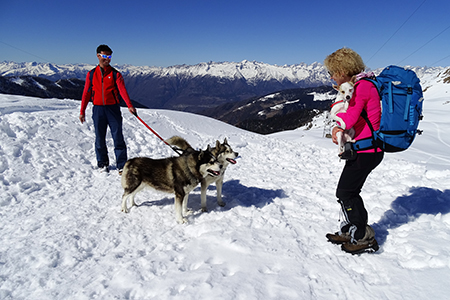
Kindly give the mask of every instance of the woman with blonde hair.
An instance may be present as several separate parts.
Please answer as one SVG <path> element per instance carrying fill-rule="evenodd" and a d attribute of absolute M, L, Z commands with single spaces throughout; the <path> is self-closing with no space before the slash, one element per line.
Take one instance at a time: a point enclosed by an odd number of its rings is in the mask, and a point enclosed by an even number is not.
<path fill-rule="evenodd" d="M 326 236 L 330 242 L 342 245 L 342 250 L 353 254 L 357 253 L 377 251 L 379 247 L 375 237 L 375 232 L 368 224 L 368 215 L 360 194 L 362 188 L 368 176 L 382 161 L 384 154 L 381 149 L 370 149 L 362 151 L 357 151 L 356 156 L 347 159 L 339 180 L 336 191 L 336 195 L 341 206 L 345 219 L 341 224 L 340 230 L 335 233 L 328 233 Z M 381 113 L 380 97 L 374 84 L 366 80 L 361 80 L 365 77 L 372 77 L 373 73 L 363 73 L 365 66 L 363 61 L 359 54 L 348 48 L 342 48 L 327 56 L 324 63 L 332 79 L 339 85 L 345 82 L 356 80 L 354 93 L 346 113 L 337 113 L 342 120 L 332 131 L 332 141 L 337 144 L 336 132 L 351 128 L 355 130 L 355 141 L 373 136 L 372 131 L 362 115 L 366 114 L 374 130 L 378 130 L 380 125 Z"/>

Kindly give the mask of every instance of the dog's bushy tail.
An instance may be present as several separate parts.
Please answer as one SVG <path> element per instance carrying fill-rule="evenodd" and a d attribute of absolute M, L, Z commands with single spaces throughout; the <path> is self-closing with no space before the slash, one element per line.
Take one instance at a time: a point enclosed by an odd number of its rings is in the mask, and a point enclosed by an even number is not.
<path fill-rule="evenodd" d="M 166 141 L 169 145 L 178 147 L 179 148 L 184 151 L 193 147 L 183 138 L 178 136 L 174 136 L 166 140 Z"/>

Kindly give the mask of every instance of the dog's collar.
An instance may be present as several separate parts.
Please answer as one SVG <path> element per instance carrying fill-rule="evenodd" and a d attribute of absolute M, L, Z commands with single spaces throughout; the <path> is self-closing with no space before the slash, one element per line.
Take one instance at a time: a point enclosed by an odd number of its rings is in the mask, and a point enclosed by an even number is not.
<path fill-rule="evenodd" d="M 339 100 L 341 101 L 338 101 L 332 104 L 331 105 L 330 107 L 332 108 L 334 105 L 344 102 L 344 100 Z"/>

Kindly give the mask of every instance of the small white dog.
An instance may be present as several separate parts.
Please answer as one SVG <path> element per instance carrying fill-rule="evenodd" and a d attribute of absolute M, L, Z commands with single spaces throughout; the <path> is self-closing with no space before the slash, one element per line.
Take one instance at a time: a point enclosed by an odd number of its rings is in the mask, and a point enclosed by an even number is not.
<path fill-rule="evenodd" d="M 344 132 L 338 132 L 337 137 L 339 149 L 339 155 L 344 151 L 344 144 L 347 142 L 355 142 L 353 139 L 355 132 L 353 128 L 347 129 L 345 123 L 341 118 L 337 116 L 337 113 L 343 113 L 347 111 L 349 104 L 349 102 L 352 97 L 354 89 L 354 84 L 351 82 L 346 82 L 338 86 L 333 84 L 333 88 L 338 91 L 338 94 L 335 101 L 332 106 L 330 113 L 331 117 L 335 120 L 339 122 L 340 128 L 344 129 Z"/>

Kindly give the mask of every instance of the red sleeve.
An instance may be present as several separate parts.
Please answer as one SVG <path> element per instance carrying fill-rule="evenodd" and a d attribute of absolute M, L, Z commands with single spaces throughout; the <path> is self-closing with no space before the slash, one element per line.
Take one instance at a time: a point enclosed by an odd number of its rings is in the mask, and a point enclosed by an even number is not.
<path fill-rule="evenodd" d="M 80 115 L 85 115 L 85 111 L 90 99 L 91 99 L 92 92 L 92 88 L 90 91 L 89 88 L 91 84 L 90 81 L 89 71 L 86 77 L 85 84 L 82 96 L 82 100 L 81 104 Z"/>
<path fill-rule="evenodd" d="M 120 72 L 118 72 L 116 81 L 117 87 L 121 96 L 127 105 L 129 107 L 133 107 L 133 104 L 132 104 L 129 96 L 125 86 L 124 80 Z"/>

